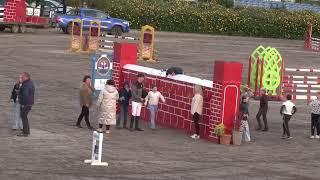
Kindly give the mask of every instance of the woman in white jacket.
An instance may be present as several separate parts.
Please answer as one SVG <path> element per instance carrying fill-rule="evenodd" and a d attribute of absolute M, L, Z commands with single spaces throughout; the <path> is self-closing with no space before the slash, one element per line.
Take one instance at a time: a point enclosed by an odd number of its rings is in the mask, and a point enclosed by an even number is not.
<path fill-rule="evenodd" d="M 97 101 L 98 113 L 98 119 L 99 127 L 98 132 L 103 132 L 102 127 L 103 129 L 103 125 L 106 125 L 106 133 L 110 133 L 110 125 L 115 125 L 116 123 L 116 105 L 118 98 L 119 100 L 119 95 L 117 90 L 114 86 L 114 84 L 115 84 L 113 80 L 108 80 L 105 89 L 104 89 L 100 92 L 99 97 Z"/>

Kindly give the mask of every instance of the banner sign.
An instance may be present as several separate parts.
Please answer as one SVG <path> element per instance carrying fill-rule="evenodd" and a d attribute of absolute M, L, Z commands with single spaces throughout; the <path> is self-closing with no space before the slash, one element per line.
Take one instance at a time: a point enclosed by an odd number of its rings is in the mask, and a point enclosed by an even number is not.
<path fill-rule="evenodd" d="M 92 73 L 93 87 L 98 91 L 100 91 L 105 87 L 107 80 L 112 79 L 113 65 L 113 52 L 102 52 L 98 53 L 94 53 L 92 59 Z"/>

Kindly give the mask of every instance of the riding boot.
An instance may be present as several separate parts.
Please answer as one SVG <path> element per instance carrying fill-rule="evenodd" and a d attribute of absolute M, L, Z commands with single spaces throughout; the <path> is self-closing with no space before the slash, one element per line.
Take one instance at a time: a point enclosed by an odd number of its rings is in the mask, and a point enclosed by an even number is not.
<path fill-rule="evenodd" d="M 130 130 L 133 130 L 133 127 L 135 119 L 136 119 L 135 116 L 132 115 L 130 121 Z"/>
<path fill-rule="evenodd" d="M 139 127 L 139 122 L 140 116 L 136 116 L 135 125 L 135 130 L 139 131 L 143 131 L 144 130 Z"/>

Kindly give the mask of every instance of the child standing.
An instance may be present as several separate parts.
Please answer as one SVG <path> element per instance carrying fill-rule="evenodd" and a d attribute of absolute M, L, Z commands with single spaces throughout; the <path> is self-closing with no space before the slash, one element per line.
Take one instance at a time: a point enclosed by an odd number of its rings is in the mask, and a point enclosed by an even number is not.
<path fill-rule="evenodd" d="M 149 92 L 145 99 L 145 106 L 147 106 L 150 112 L 150 128 L 153 130 L 155 130 L 155 119 L 158 106 L 159 100 L 160 98 L 162 102 L 165 103 L 165 100 L 161 93 L 158 90 L 157 92 L 157 88 L 154 84 L 152 87 L 152 91 Z M 148 103 L 148 107 L 147 105 Z"/>
<path fill-rule="evenodd" d="M 282 138 L 285 139 L 285 138 L 289 139 L 293 138 L 290 135 L 289 126 L 288 124 L 293 114 L 295 114 L 297 110 L 294 103 L 291 102 L 292 97 L 291 95 L 287 95 L 286 99 L 288 99 L 282 105 L 280 111 L 280 113 L 283 117 L 283 133 Z M 287 135 L 287 137 L 284 136 Z"/>
<path fill-rule="evenodd" d="M 244 137 L 244 139 L 246 142 L 250 142 L 251 140 L 249 126 L 248 120 L 249 114 L 248 108 L 249 104 L 248 102 L 249 98 L 245 94 L 242 98 L 240 106 L 240 120 L 241 118 L 240 132 L 242 132 Z"/>
<path fill-rule="evenodd" d="M 18 97 L 19 91 L 22 84 L 22 77 L 20 74 L 19 79 L 19 81 L 15 84 L 11 94 L 11 100 L 13 100 L 14 104 L 14 110 L 12 120 L 12 130 L 21 130 L 23 129 L 22 120 L 20 114 L 20 105 L 18 101 L 19 98 Z"/>

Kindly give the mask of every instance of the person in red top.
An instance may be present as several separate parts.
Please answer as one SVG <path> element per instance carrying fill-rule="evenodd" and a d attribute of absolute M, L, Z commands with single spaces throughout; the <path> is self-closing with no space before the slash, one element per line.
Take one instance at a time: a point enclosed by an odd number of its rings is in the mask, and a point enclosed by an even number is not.
<path fill-rule="evenodd" d="M 260 103 L 259 110 L 256 116 L 256 117 L 258 124 L 258 129 L 256 130 L 269 131 L 268 130 L 267 118 L 268 104 L 268 98 L 266 90 L 262 89 L 261 91 L 262 91 L 260 99 Z M 262 129 L 261 118 L 260 120 L 261 116 L 263 116 L 264 128 L 263 130 Z"/>

